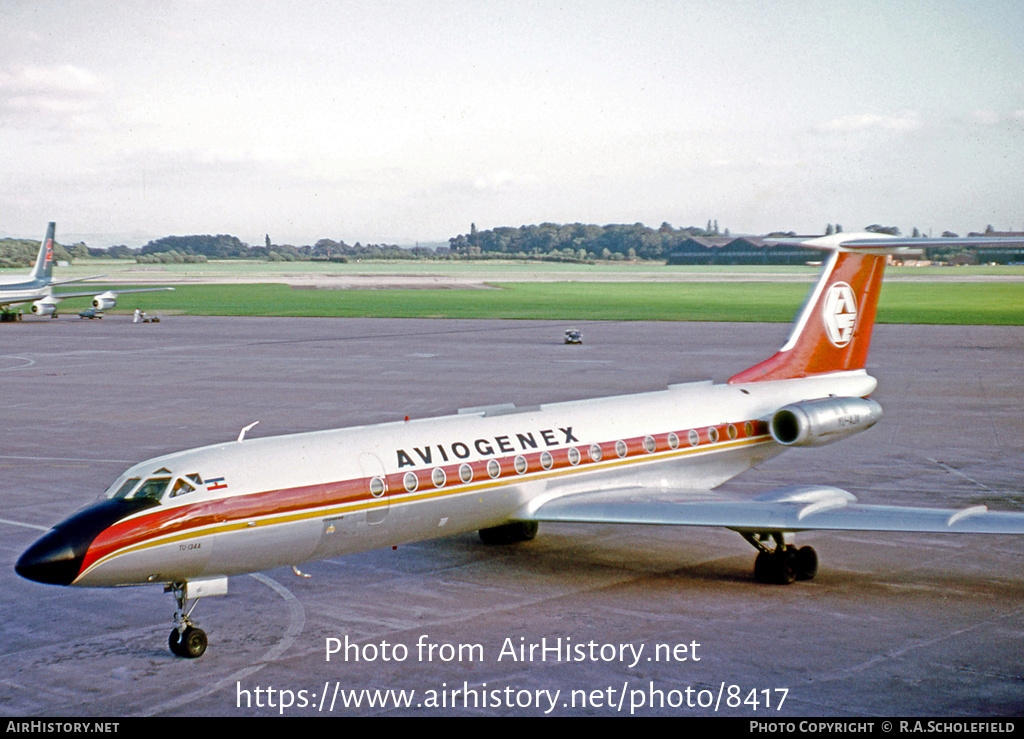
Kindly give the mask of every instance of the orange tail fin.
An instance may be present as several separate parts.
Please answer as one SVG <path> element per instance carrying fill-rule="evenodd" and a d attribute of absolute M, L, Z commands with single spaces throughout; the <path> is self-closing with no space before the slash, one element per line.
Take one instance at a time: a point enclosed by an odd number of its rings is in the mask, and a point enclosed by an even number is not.
<path fill-rule="evenodd" d="M 730 378 L 730 384 L 797 378 L 823 373 L 861 369 L 865 368 L 886 259 L 885 249 L 871 249 L 872 254 L 839 248 L 831 252 L 822 273 L 795 322 L 789 339 L 774 356 Z"/>

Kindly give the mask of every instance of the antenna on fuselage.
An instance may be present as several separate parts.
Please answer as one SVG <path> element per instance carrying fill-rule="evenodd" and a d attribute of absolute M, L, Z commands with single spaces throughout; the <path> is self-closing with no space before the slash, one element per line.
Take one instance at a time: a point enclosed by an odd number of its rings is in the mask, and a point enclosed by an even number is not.
<path fill-rule="evenodd" d="M 246 432 L 252 428 L 259 423 L 259 420 L 248 425 L 241 429 L 237 441 L 242 442 L 245 436 Z"/>

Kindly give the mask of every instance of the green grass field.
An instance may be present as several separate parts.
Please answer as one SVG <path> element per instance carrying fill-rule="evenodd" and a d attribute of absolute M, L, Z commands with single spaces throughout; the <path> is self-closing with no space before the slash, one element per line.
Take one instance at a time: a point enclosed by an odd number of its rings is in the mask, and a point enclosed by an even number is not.
<path fill-rule="evenodd" d="M 780 274 L 805 275 L 809 281 L 818 273 L 819 267 L 800 265 L 746 265 L 668 266 L 660 262 L 604 262 L 593 264 L 526 261 L 522 260 L 449 260 L 427 261 L 367 260 L 344 263 L 304 262 L 264 262 L 241 260 L 216 260 L 201 264 L 139 265 L 129 260 L 87 259 L 59 269 L 61 279 L 81 278 L 98 274 L 106 275 L 111 282 L 131 283 L 136 275 L 158 276 L 163 273 L 173 276 L 190 275 L 211 278 L 245 275 L 268 275 L 267 282 L 275 282 L 273 276 L 285 274 L 352 275 L 429 275 L 452 276 L 498 275 L 503 282 L 517 282 L 520 275 L 553 274 L 572 280 L 579 276 L 630 275 L 641 279 L 648 274 L 655 278 L 668 274 L 697 274 L 712 277 L 723 273 L 746 274 Z M 943 279 L 949 276 L 972 276 L 985 275 L 1024 276 L 1024 266 L 997 266 L 978 265 L 958 267 L 887 267 L 887 276 Z M 26 270 L 0 269 L 0 274 L 23 274 Z"/>
<path fill-rule="evenodd" d="M 808 291 L 808 283 L 751 282 L 747 283 L 690 282 L 686 283 L 636 282 L 497 282 L 492 289 L 412 289 L 334 290 L 293 289 L 281 284 L 207 285 L 178 285 L 174 291 L 121 296 L 115 312 L 130 312 L 135 309 L 194 315 L 378 317 L 601 320 L 746 321 L 790 322 Z M 1024 325 L 1024 282 L 891 282 L 884 284 L 877 319 L 885 323 Z M 61 312 L 67 314 L 85 307 L 86 299 L 72 299 L 65 302 Z"/>

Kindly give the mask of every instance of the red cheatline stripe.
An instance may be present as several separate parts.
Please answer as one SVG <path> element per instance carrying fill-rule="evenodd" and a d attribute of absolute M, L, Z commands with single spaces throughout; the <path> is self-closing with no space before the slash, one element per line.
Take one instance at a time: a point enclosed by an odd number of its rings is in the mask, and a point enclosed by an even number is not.
<path fill-rule="evenodd" d="M 150 509 L 113 524 L 98 536 L 87 552 L 79 576 L 106 559 L 126 551 L 241 527 L 257 518 L 277 523 L 313 516 L 324 516 L 364 509 L 401 504 L 507 484 L 514 479 L 551 477 L 655 459 L 725 449 L 767 441 L 767 424 L 763 421 L 752 421 L 696 428 L 700 441 L 693 447 L 689 440 L 690 429 L 674 432 L 678 445 L 672 449 L 669 440 L 672 433 L 652 434 L 656 446 L 650 453 L 645 446 L 646 436 L 601 442 L 601 461 L 592 461 L 589 451 L 591 443 L 551 449 L 552 465 L 546 470 L 542 463 L 543 451 L 410 470 L 417 478 L 417 489 L 408 492 L 403 483 L 407 471 L 385 475 L 387 490 L 380 498 L 369 493 L 370 477 L 248 494 L 202 501 L 182 506 Z M 463 482 L 458 474 L 462 464 L 468 464 L 474 473 L 469 483 Z M 445 484 L 435 487 L 431 476 L 436 467 L 445 471 Z M 491 479 L 486 466 L 494 459 L 502 466 L 500 476 Z M 516 472 L 514 463 L 517 456 L 525 457 L 528 466 L 523 473 Z M 576 465 L 570 464 L 569 449 L 577 449 L 581 457 Z M 615 448 L 620 440 L 626 444 L 626 455 L 619 458 Z"/>

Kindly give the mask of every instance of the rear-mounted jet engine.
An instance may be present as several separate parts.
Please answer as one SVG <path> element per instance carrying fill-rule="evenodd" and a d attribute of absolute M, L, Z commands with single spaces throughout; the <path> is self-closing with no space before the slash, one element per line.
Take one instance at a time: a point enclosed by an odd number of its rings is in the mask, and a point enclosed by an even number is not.
<path fill-rule="evenodd" d="M 870 428 L 882 417 L 881 405 L 871 399 L 852 397 L 833 397 L 824 399 L 791 404 L 783 407 L 774 414 L 770 423 L 770 433 L 777 443 L 789 446 L 822 446 Z"/>

